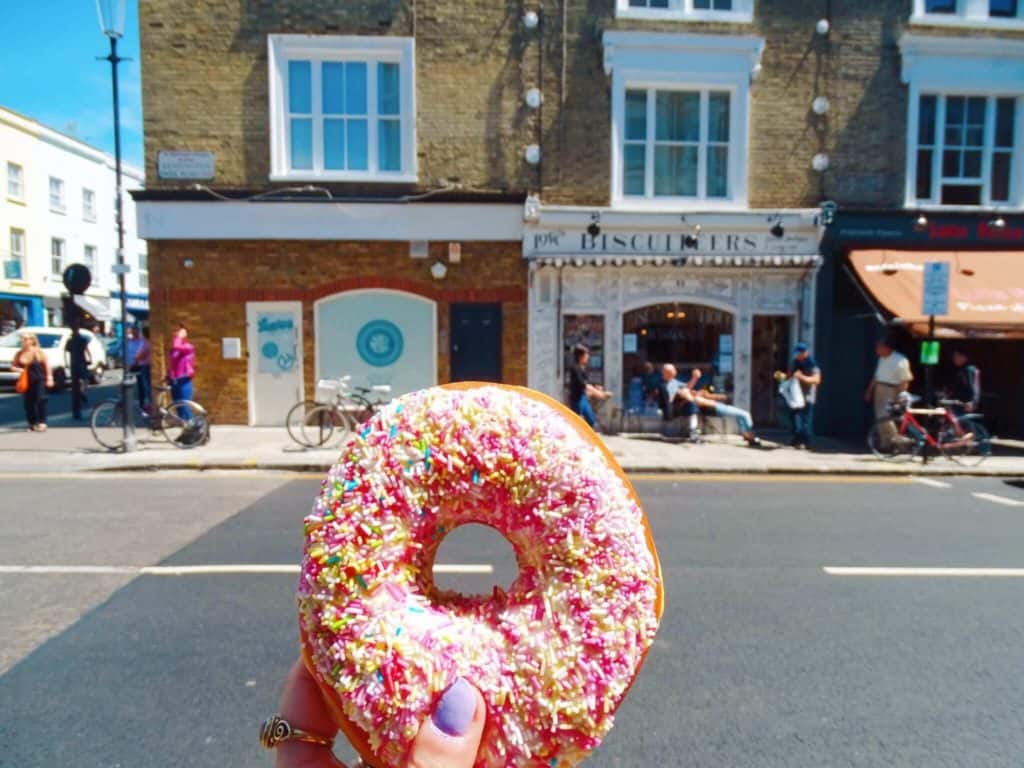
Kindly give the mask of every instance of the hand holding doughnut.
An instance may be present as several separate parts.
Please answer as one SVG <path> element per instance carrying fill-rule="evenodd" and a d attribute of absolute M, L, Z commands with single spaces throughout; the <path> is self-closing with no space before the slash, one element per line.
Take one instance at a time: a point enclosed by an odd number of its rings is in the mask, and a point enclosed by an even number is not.
<path fill-rule="evenodd" d="M 471 683 L 482 697 L 487 719 L 474 768 L 572 768 L 602 741 L 653 640 L 663 608 L 662 580 L 656 549 L 634 491 L 607 448 L 582 420 L 548 397 L 521 388 L 462 383 L 404 395 L 376 414 L 345 446 L 340 462 L 331 469 L 305 526 L 306 543 L 298 594 L 302 659 L 320 689 L 331 716 L 363 758 L 375 768 L 405 768 L 425 729 L 421 725 L 454 688 Z M 506 592 L 496 586 L 493 595 L 472 597 L 438 591 L 432 580 L 433 559 L 447 531 L 469 522 L 491 526 L 508 539 L 516 552 L 520 574 Z"/>
<path fill-rule="evenodd" d="M 431 768 L 438 765 L 447 768 L 471 768 L 475 760 L 485 721 L 485 708 L 479 692 L 463 682 L 444 695 L 427 723 L 423 724 L 414 742 L 405 768 Z M 331 738 L 339 730 L 327 708 L 315 681 L 300 659 L 290 670 L 281 698 L 280 711 L 283 717 L 296 727 Z M 276 768 L 346 768 L 333 755 L 330 748 L 302 742 L 290 742 L 277 745 Z"/>

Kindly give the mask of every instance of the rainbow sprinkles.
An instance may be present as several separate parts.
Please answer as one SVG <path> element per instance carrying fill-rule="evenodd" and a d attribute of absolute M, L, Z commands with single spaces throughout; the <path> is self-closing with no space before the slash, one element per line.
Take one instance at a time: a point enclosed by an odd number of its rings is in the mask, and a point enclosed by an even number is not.
<path fill-rule="evenodd" d="M 300 627 L 318 679 L 338 695 L 345 717 L 365 734 L 378 764 L 399 766 L 437 697 L 460 675 L 479 687 L 489 710 L 477 768 L 575 766 L 601 742 L 654 637 L 660 613 L 660 573 L 639 505 L 608 457 L 554 406 L 514 389 L 482 386 L 463 390 L 433 388 L 402 397 L 376 415 L 345 447 L 340 462 L 330 470 L 311 514 L 305 520 L 306 545 L 299 590 Z M 521 571 L 508 591 L 477 598 L 439 592 L 432 584 L 431 571 L 436 549 L 447 532 L 470 521 L 491 526 L 510 539 Z"/>

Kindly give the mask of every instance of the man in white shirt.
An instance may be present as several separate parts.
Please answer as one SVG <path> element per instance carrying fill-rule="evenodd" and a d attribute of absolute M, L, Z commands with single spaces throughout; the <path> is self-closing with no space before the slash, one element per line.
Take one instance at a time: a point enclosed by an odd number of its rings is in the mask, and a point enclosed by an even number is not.
<path fill-rule="evenodd" d="M 865 402 L 873 402 L 875 420 L 883 420 L 889 417 L 889 405 L 897 400 L 900 393 L 908 390 L 913 377 L 908 359 L 903 355 L 894 349 L 892 342 L 889 338 L 884 338 L 876 343 L 876 351 L 879 358 L 874 376 L 865 391 L 864 398 Z M 890 418 L 881 434 L 883 441 L 887 446 L 896 433 L 896 426 Z"/>

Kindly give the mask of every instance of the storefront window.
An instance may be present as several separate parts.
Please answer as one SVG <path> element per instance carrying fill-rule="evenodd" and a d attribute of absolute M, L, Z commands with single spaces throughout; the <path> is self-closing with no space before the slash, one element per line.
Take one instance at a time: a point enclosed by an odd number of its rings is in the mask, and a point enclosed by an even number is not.
<path fill-rule="evenodd" d="M 699 368 L 703 374 L 702 382 L 724 392 L 731 392 L 733 375 L 734 319 L 731 313 L 703 305 L 676 303 L 662 303 L 641 308 L 623 314 L 623 368 L 627 399 L 632 379 L 641 380 L 652 373 L 645 366 L 650 363 L 656 373 L 661 365 L 668 363 L 675 365 L 680 379 L 688 378 L 693 368 Z"/>

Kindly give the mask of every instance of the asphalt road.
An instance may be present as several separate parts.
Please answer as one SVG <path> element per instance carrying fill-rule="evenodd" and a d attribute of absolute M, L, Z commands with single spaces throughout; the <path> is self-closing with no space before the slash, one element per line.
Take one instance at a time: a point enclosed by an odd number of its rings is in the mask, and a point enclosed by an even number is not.
<path fill-rule="evenodd" d="M 653 766 L 808 768 L 895 766 L 1019 768 L 1024 752 L 1024 578 L 1011 575 L 840 576 L 823 570 L 833 566 L 1024 568 L 1024 489 L 995 480 L 951 479 L 946 487 L 896 479 L 759 478 L 638 481 L 659 547 L 667 585 L 667 611 L 653 650 L 607 741 L 588 763 L 595 768 Z M 279 684 L 297 648 L 292 575 L 140 575 L 126 566 L 297 563 L 300 520 L 317 489 L 317 478 L 258 474 L 141 475 L 0 479 L 0 765 L 7 767 L 254 766 L 271 764 L 256 743 L 257 724 L 275 710 Z M 471 530 L 454 533 L 439 553 L 442 563 L 495 563 L 494 576 L 457 576 L 448 583 L 470 591 L 512 581 L 515 569 L 505 543 Z M 47 568 L 99 565 L 107 570 L 88 574 L 12 572 L 11 565 Z"/>

